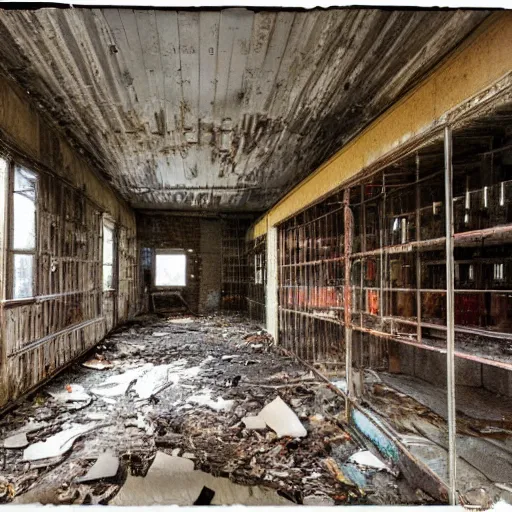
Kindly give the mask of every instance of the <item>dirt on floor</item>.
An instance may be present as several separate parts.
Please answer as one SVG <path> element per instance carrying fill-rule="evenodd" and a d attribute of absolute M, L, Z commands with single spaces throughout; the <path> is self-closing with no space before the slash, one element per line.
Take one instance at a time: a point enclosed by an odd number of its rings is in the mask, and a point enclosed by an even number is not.
<path fill-rule="evenodd" d="M 328 386 L 295 360 L 285 356 L 274 346 L 272 338 L 255 326 L 239 317 L 171 318 L 143 316 L 115 331 L 90 353 L 0 418 L 1 437 L 4 441 L 0 477 L 0 502 L 58 504 L 108 504 L 135 477 L 148 478 L 158 452 L 158 475 L 177 462 L 193 461 L 193 469 L 239 484 L 272 490 L 264 503 L 315 504 L 412 504 L 433 503 L 421 490 L 412 489 L 387 460 L 382 460 L 382 467 L 365 466 L 349 458 L 372 447 L 344 423 L 344 402 Z M 108 458 L 95 466 L 101 476 L 80 482 L 102 456 Z M 259 423 L 264 416 L 266 423 L 253 429 L 243 420 L 248 416 L 256 416 Z M 179 502 L 164 496 L 146 503 Z M 270 404 L 276 409 L 258 416 L 261 410 Z M 211 488 L 200 495 L 209 502 Z M 243 503 L 245 498 L 234 496 L 231 501 Z"/>

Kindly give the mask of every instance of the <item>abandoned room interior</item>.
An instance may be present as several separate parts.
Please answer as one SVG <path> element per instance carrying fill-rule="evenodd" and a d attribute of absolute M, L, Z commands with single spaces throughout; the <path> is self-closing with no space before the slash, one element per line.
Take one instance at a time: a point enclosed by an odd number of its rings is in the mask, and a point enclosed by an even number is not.
<path fill-rule="evenodd" d="M 386 505 L 461 504 L 476 510 L 512 500 L 512 13 L 506 10 L 343 7 L 325 9 L 92 7 L 2 4 L 0 22 L 0 504 L 142 505 Z"/>

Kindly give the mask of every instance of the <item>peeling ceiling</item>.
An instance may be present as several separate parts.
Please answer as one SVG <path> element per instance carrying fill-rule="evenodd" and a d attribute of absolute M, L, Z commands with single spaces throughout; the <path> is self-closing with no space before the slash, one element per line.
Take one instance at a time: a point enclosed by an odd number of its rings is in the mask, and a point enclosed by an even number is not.
<path fill-rule="evenodd" d="M 255 11 L 243 8 L 199 10 L 65 9 L 44 8 L 33 10 L 0 10 L 0 70 L 28 90 L 36 105 L 61 129 L 134 208 L 207 209 L 222 211 L 263 211 L 272 205 L 291 187 L 304 178 L 422 78 L 487 16 L 489 11 L 342 9 L 303 11 Z"/>

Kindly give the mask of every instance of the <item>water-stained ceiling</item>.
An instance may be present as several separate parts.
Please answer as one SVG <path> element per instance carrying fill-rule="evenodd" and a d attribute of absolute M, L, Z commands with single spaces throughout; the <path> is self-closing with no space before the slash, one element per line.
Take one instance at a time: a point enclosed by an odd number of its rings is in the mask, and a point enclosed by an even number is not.
<path fill-rule="evenodd" d="M 59 126 L 134 208 L 206 209 L 245 211 L 261 211 L 272 205 L 286 190 L 310 173 L 413 85 L 487 16 L 488 11 L 406 11 L 367 9 L 339 9 L 304 11 L 255 11 L 248 9 L 199 10 L 65 9 L 45 9 L 0 11 L 0 67 L 29 91 L 37 107 Z"/>

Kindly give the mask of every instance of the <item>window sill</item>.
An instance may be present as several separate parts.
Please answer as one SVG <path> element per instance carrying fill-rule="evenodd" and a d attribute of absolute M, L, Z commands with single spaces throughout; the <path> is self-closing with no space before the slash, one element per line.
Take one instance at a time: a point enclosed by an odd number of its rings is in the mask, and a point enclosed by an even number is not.
<path fill-rule="evenodd" d="M 2 301 L 2 305 L 7 308 L 12 307 L 27 305 L 33 304 L 37 301 L 37 297 L 29 297 L 27 298 L 13 299 L 9 299 Z"/>

